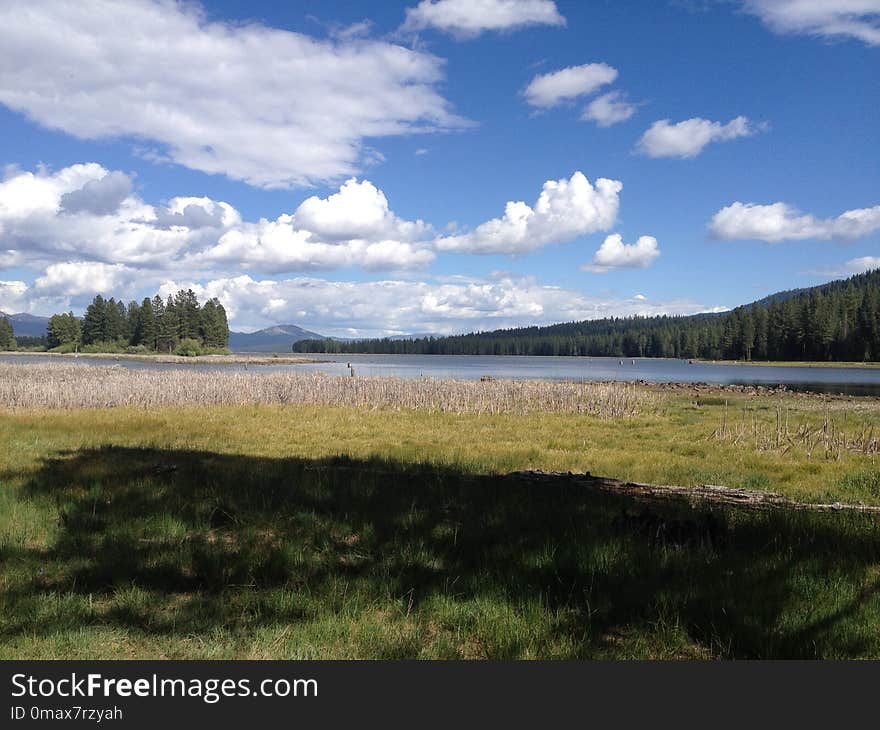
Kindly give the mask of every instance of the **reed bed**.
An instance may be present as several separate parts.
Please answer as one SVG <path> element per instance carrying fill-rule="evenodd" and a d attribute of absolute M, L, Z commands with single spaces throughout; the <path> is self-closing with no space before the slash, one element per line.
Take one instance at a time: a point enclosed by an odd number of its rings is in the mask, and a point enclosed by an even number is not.
<path fill-rule="evenodd" d="M 586 414 L 608 419 L 623 418 L 659 411 L 664 395 L 630 384 L 492 380 L 475 381 L 370 377 L 344 377 L 315 373 L 258 373 L 219 371 L 167 370 L 136 370 L 119 366 L 87 366 L 65 363 L 49 362 L 36 364 L 0 363 L 0 407 L 11 410 L 140 407 L 271 404 L 304 404 L 382 409 L 405 409 L 468 414 L 527 414 L 539 412 Z"/>
<path fill-rule="evenodd" d="M 858 419 L 858 410 L 853 408 L 841 415 L 838 407 L 830 406 L 826 401 L 819 421 L 815 408 L 799 413 L 777 405 L 774 413 L 769 414 L 744 406 L 739 414 L 731 414 L 727 404 L 721 413 L 720 422 L 713 435 L 716 440 L 753 448 L 757 451 L 773 451 L 785 454 L 797 449 L 811 459 L 814 455 L 829 459 L 840 460 L 845 453 L 860 454 L 873 457 L 880 453 L 880 435 L 872 422 Z"/>

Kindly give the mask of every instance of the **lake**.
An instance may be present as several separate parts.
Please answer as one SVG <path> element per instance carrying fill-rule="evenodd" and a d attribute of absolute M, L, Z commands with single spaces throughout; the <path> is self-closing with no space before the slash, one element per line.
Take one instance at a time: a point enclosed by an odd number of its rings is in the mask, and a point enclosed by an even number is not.
<path fill-rule="evenodd" d="M 201 370 L 240 369 L 253 373 L 286 371 L 291 372 L 322 372 L 338 375 L 348 375 L 350 362 L 357 376 L 391 376 L 409 378 L 435 378 L 478 379 L 484 376 L 508 379 L 593 381 L 634 381 L 785 386 L 792 389 L 816 392 L 880 396 L 880 368 L 832 367 L 798 367 L 724 364 L 670 359 L 639 358 L 635 359 L 572 357 L 421 355 L 308 355 L 321 362 L 293 364 L 250 365 L 214 363 L 173 364 L 121 359 L 117 361 L 83 356 L 76 359 L 64 358 L 64 362 L 91 365 L 119 365 L 135 369 L 158 369 L 193 368 Z M 47 357 L 9 354 L 0 358 L 4 362 L 47 362 Z"/>

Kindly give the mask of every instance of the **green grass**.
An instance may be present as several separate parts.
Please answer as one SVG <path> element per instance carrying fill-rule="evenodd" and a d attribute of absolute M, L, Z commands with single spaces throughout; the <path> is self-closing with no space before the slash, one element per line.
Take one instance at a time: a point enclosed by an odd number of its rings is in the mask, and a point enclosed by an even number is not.
<path fill-rule="evenodd" d="M 781 491 L 793 497 L 880 503 L 880 486 L 871 456 L 846 453 L 837 458 L 762 451 L 712 437 L 724 405 L 699 405 L 676 395 L 661 414 L 614 420 L 572 415 L 486 416 L 380 410 L 279 406 L 6 413 L 0 420 L 0 658 L 265 658 L 880 657 L 880 537 L 877 520 L 860 516 L 715 511 L 713 517 L 685 505 L 648 508 L 620 498 L 587 494 L 573 487 L 536 488 L 493 476 L 519 468 L 568 469 L 644 481 L 686 484 L 708 482 Z M 836 401 L 826 405 L 791 399 L 798 418 L 813 422 L 844 411 L 861 426 L 877 417 L 871 401 Z M 731 414 L 745 403 L 775 415 L 775 400 L 730 399 Z M 669 539 L 658 540 L 653 526 L 670 525 Z"/>

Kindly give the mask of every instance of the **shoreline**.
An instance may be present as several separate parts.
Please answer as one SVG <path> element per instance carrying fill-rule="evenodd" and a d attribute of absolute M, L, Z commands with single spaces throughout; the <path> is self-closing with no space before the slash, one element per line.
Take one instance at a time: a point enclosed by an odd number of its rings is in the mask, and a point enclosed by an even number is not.
<path fill-rule="evenodd" d="M 880 362 L 852 361 L 755 361 L 733 360 L 715 360 L 696 358 L 632 356 L 547 355 L 490 355 L 406 353 L 347 353 L 343 352 L 333 353 L 321 352 L 323 353 L 307 353 L 318 357 L 333 357 L 339 360 L 375 357 L 408 357 L 501 358 L 505 359 L 530 358 L 599 361 L 608 361 L 621 360 L 625 362 L 631 361 L 654 362 L 675 362 L 710 365 L 750 365 L 766 367 L 861 369 L 880 369 Z"/>
<path fill-rule="evenodd" d="M 181 356 L 168 354 L 90 353 L 23 352 L 19 351 L 0 351 L 0 356 L 25 357 L 31 356 L 65 360 L 92 359 L 115 361 L 123 360 L 161 363 L 166 364 L 199 364 L 242 365 L 307 364 L 329 361 L 301 356 L 277 356 L 241 353 L 200 355 L 196 356 Z"/>
<path fill-rule="evenodd" d="M 367 384 L 376 381 L 391 381 L 408 384 L 430 383 L 435 387 L 447 387 L 476 386 L 478 390 L 517 383 L 522 387 L 546 386 L 555 387 L 586 386 L 609 386 L 644 390 L 652 393 L 691 397 L 696 399 L 743 396 L 750 398 L 777 397 L 827 401 L 880 400 L 880 394 L 806 389 L 794 385 L 759 383 L 716 383 L 704 381 L 654 381 L 642 379 L 629 380 L 512 378 L 485 376 L 478 378 L 432 377 L 410 378 L 383 374 L 358 376 L 353 381 L 350 376 L 317 371 L 289 370 L 286 374 L 293 377 L 308 376 Z M 79 360 L 93 360 L 111 368 L 117 361 L 132 360 L 165 364 L 203 365 L 207 364 L 228 365 L 264 365 L 326 363 L 335 361 L 239 355 L 209 355 L 187 358 L 180 356 L 150 355 L 116 355 L 104 353 L 79 355 Z M 12 367 L 41 366 L 54 364 L 60 367 L 78 363 L 75 354 L 47 353 L 0 353 L 0 358 L 5 354 L 24 356 L 33 355 L 42 356 L 43 362 L 15 362 L 13 357 L 5 362 Z M 130 375 L 153 371 L 137 368 L 125 368 Z M 284 375 L 285 371 L 271 374 Z M 5 363 L 0 359 L 0 368 Z"/>
<path fill-rule="evenodd" d="M 836 361 L 754 361 L 732 360 L 711 360 L 693 359 L 693 363 L 738 366 L 780 367 L 797 368 L 866 369 L 875 369 L 880 368 L 880 362 Z"/>

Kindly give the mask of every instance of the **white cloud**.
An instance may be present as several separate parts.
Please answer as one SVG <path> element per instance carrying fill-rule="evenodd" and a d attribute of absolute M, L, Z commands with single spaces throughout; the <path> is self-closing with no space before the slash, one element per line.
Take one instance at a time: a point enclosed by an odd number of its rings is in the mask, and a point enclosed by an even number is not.
<path fill-rule="evenodd" d="M 566 20 L 559 12 L 553 0 L 423 0 L 415 7 L 406 9 L 406 18 L 401 28 L 404 33 L 432 28 L 449 33 L 461 38 L 473 38 L 486 31 L 510 31 L 529 26 L 543 25 L 564 27 Z"/>
<path fill-rule="evenodd" d="M 597 179 L 595 186 L 578 170 L 569 179 L 551 180 L 544 183 L 542 191 L 534 205 L 511 201 L 506 204 L 504 215 L 481 224 L 473 232 L 436 239 L 436 248 L 443 250 L 482 254 L 522 254 L 550 244 L 567 242 L 579 236 L 610 228 L 616 220 L 619 207 L 619 194 L 623 186 L 621 182 L 604 178 Z"/>
<path fill-rule="evenodd" d="M 327 41 L 255 23 L 229 24 L 208 21 L 196 5 L 165 0 L 69 2 L 62 0 L 8 0 L 0 5 L 0 102 L 43 125 L 84 139 L 135 138 L 147 145 L 144 155 L 265 187 L 302 185 L 349 176 L 377 155 L 364 145 L 366 139 L 423 131 L 458 128 L 464 125 L 435 87 L 442 80 L 443 60 L 426 53 L 386 42 L 352 37 Z"/>
<path fill-rule="evenodd" d="M 742 137 L 752 136 L 765 127 L 753 125 L 745 116 L 738 116 L 726 124 L 701 118 L 693 118 L 674 124 L 667 119 L 657 121 L 646 131 L 638 142 L 637 149 L 644 154 L 652 158 L 665 157 L 692 158 L 698 155 L 708 143 L 727 141 Z"/>
<path fill-rule="evenodd" d="M 880 268 L 880 257 L 872 256 L 865 256 L 848 260 L 845 264 L 838 268 L 830 271 L 820 272 L 825 275 L 839 277 L 851 276 Z"/>
<path fill-rule="evenodd" d="M 581 173 L 545 183 L 536 203 L 508 202 L 504 216 L 484 223 L 471 232 L 439 235 L 426 223 L 396 216 L 383 192 L 370 182 L 351 179 L 327 197 L 311 196 L 296 208 L 271 220 L 246 221 L 232 205 L 205 197 L 175 196 L 164 206 L 149 205 L 133 192 L 110 206 L 118 176 L 97 164 L 89 163 L 51 171 L 9 170 L 0 185 L 0 260 L 35 272 L 34 283 L 8 282 L 0 291 L 0 300 L 17 310 L 49 312 L 81 306 L 97 292 L 128 299 L 152 293 L 162 284 L 185 278 L 238 311 L 235 326 L 253 327 L 285 320 L 316 322 L 341 335 L 346 327 L 369 333 L 400 331 L 451 331 L 657 311 L 697 311 L 694 302 L 655 303 L 592 297 L 500 273 L 489 280 L 420 281 L 401 277 L 382 282 L 329 282 L 308 278 L 261 282 L 259 276 L 353 267 L 369 271 L 423 270 L 440 251 L 516 254 L 611 227 L 617 217 L 621 182 L 602 178 L 592 183 Z M 73 213 L 62 207 L 71 194 L 86 189 L 86 202 Z"/>
<path fill-rule="evenodd" d="M 0 183 L 0 248 L 20 266 L 33 261 L 71 260 L 93 260 L 111 263 L 147 264 L 171 260 L 194 242 L 190 232 L 184 229 L 163 229 L 155 225 L 157 210 L 132 194 L 118 200 L 119 173 L 111 173 L 96 162 L 69 166 L 53 173 L 41 168 L 38 172 L 14 171 Z M 73 200 L 75 213 L 65 207 Z M 111 184 L 103 184 L 109 176 Z"/>
<path fill-rule="evenodd" d="M 745 0 L 744 7 L 746 11 L 759 17 L 769 27 L 777 33 L 795 33 L 829 37 L 852 37 L 870 45 L 880 45 L 880 0 Z"/>
<path fill-rule="evenodd" d="M 96 215 L 110 215 L 116 212 L 131 192 L 132 186 L 130 178 L 122 172 L 114 171 L 101 178 L 90 180 L 80 189 L 63 194 L 60 200 L 60 207 L 65 212 L 73 214 L 87 212 Z"/>
<path fill-rule="evenodd" d="M 611 83 L 619 76 L 616 69 L 604 63 L 593 63 L 566 68 L 545 74 L 535 76 L 523 92 L 529 105 L 541 108 L 550 108 L 568 100 L 592 93 L 603 86 Z"/>
<path fill-rule="evenodd" d="M 816 239 L 853 239 L 863 237 L 880 229 L 880 205 L 870 208 L 849 210 L 835 218 L 823 219 L 801 213 L 786 203 L 780 202 L 768 205 L 736 202 L 715 213 L 709 226 L 710 234 L 715 238 L 729 240 L 738 239 L 761 240 L 771 243 L 793 240 Z"/>
<path fill-rule="evenodd" d="M 27 296 L 30 289 L 24 281 L 4 281 L 0 280 L 0 312 L 7 314 L 13 314 L 18 313 L 26 309 L 28 305 Z"/>
<path fill-rule="evenodd" d="M 169 229 L 174 227 L 195 230 L 205 228 L 227 228 L 240 224 L 242 220 L 239 212 L 226 202 L 216 201 L 206 197 L 175 197 L 170 200 L 167 207 L 155 209 L 154 227 Z"/>
<path fill-rule="evenodd" d="M 596 252 L 591 263 L 583 266 L 582 270 L 598 273 L 604 273 L 616 268 L 633 267 L 647 268 L 659 257 L 660 251 L 656 238 L 649 236 L 640 236 L 635 244 L 624 244 L 621 234 L 613 234 L 606 237 L 600 248 Z"/>
<path fill-rule="evenodd" d="M 594 121 L 599 127 L 609 127 L 629 119 L 637 112 L 637 105 L 626 100 L 622 93 L 618 91 L 613 91 L 600 96 L 590 102 L 585 109 L 581 118 L 586 121 Z"/>
<path fill-rule="evenodd" d="M 110 264 L 95 262 L 66 262 L 49 265 L 44 274 L 36 279 L 33 289 L 35 295 L 47 297 L 74 298 L 80 296 L 93 297 L 96 293 L 107 292 L 117 292 L 121 289 L 129 290 L 138 279 L 138 272 L 121 264 Z"/>
<path fill-rule="evenodd" d="M 408 241 L 424 238 L 431 228 L 422 221 L 409 222 L 400 219 L 391 212 L 384 193 L 367 180 L 358 183 L 356 179 L 349 179 L 340 187 L 339 191 L 324 199 L 314 196 L 307 199 L 297 208 L 294 217 L 297 225 L 328 241 L 336 241 L 355 238 L 379 239 L 384 237 Z"/>
<path fill-rule="evenodd" d="M 413 243 L 390 240 L 367 241 L 362 238 L 330 243 L 313 239 L 312 232 L 297 228 L 291 216 L 283 215 L 274 221 L 262 220 L 257 223 L 246 223 L 223 234 L 217 244 L 197 253 L 186 262 L 189 266 L 207 265 L 226 269 L 233 268 L 269 273 L 283 273 L 297 271 L 316 271 L 358 266 L 366 270 L 397 270 L 422 268 L 431 263 L 435 256 L 426 243 Z"/>
<path fill-rule="evenodd" d="M 166 294 L 190 286 L 202 297 L 217 296 L 227 309 L 234 328 L 255 329 L 282 322 L 298 323 L 323 334 L 334 336 L 376 336 L 386 334 L 417 332 L 451 333 L 617 316 L 668 314 L 688 314 L 724 308 L 706 306 L 691 300 L 676 300 L 664 302 L 596 296 L 557 287 L 541 285 L 532 279 L 506 276 L 489 280 L 473 280 L 456 283 L 439 283 L 400 280 L 345 282 L 306 278 L 281 280 L 258 280 L 245 275 L 203 282 L 169 281 L 161 289 Z"/>
<path fill-rule="evenodd" d="M 432 228 L 421 221 L 408 221 L 394 215 L 383 192 L 367 181 L 348 180 L 337 192 L 323 199 L 312 195 L 291 214 L 283 214 L 273 221 L 246 222 L 232 205 L 204 197 L 174 197 L 165 208 L 149 205 L 132 193 L 118 201 L 119 176 L 94 163 L 71 166 L 58 171 L 12 171 L 0 185 L 0 264 L 37 267 L 74 261 L 81 267 L 90 262 L 152 270 L 173 269 L 201 270 L 220 267 L 279 273 L 359 266 L 368 270 L 395 270 L 423 268 L 435 258 L 429 240 L 434 234 Z M 71 199 L 75 201 L 76 212 L 69 211 Z M 67 278 L 73 291 L 76 282 Z M 111 271 L 97 267 L 93 271 Z"/>

